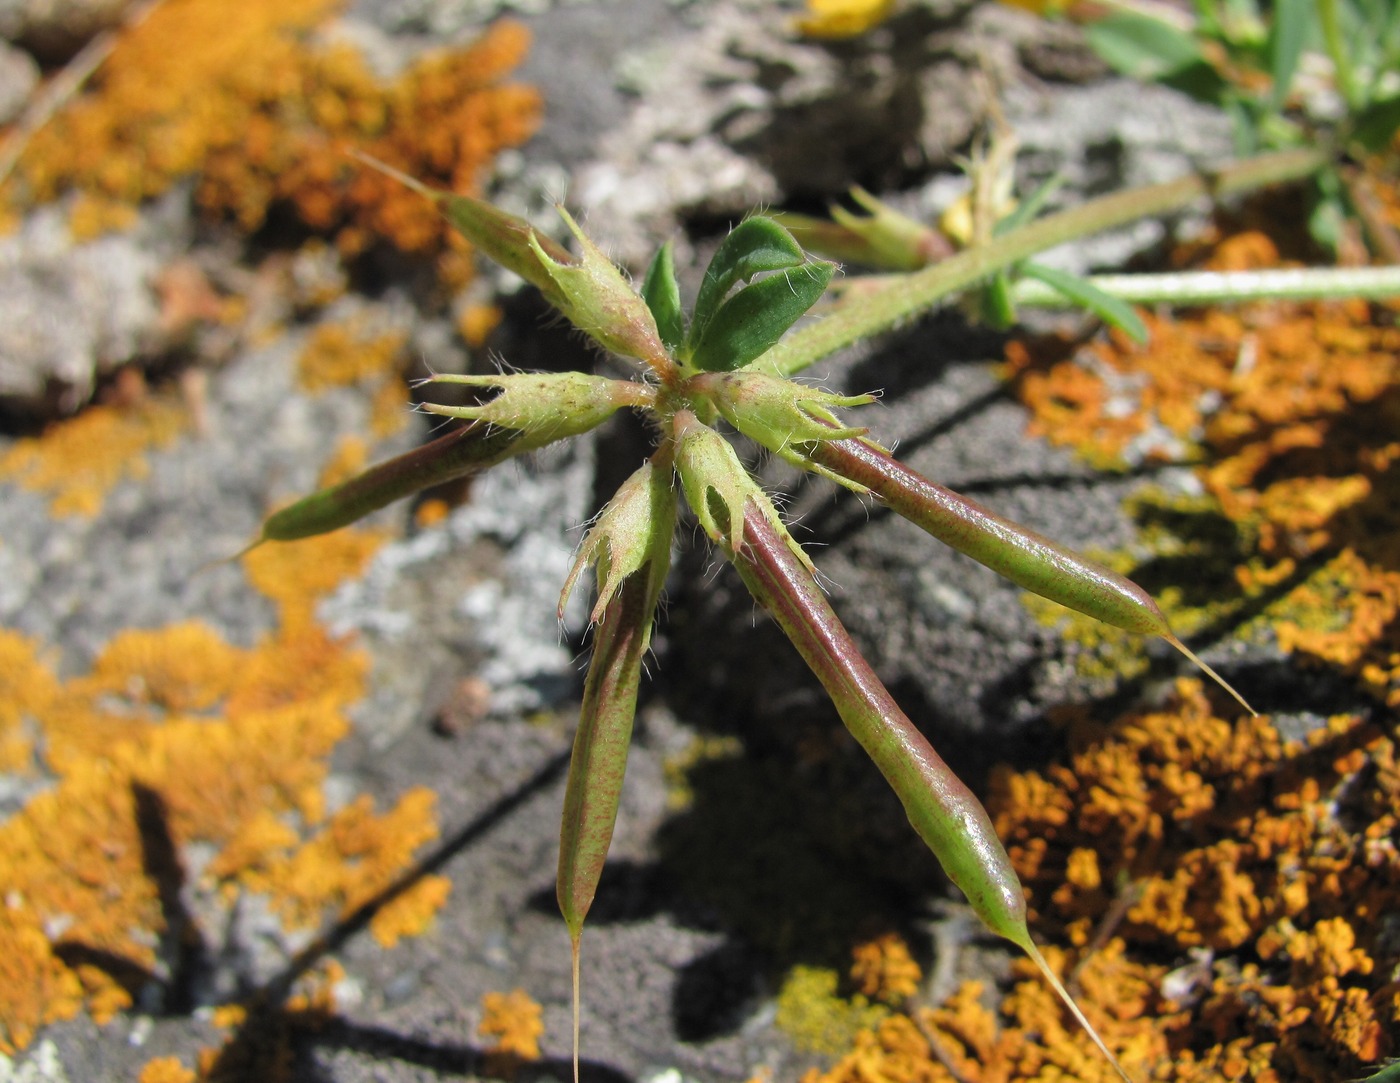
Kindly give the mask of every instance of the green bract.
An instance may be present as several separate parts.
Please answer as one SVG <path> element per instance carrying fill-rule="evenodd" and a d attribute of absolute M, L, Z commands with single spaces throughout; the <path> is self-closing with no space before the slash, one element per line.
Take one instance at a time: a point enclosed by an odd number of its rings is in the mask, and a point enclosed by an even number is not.
<path fill-rule="evenodd" d="M 620 272 L 584 234 L 570 215 L 560 207 L 560 212 L 584 253 L 578 263 L 556 260 L 543 248 L 538 237 L 531 233 L 530 244 L 562 298 L 555 304 L 571 322 L 607 349 L 624 356 L 639 359 L 653 366 L 666 364 L 668 355 L 651 312 L 646 303 L 628 284 Z"/>
<path fill-rule="evenodd" d="M 512 453 L 534 450 L 556 440 L 580 434 L 599 425 L 623 406 L 640 404 L 649 397 L 647 389 L 629 381 L 622 381 L 576 372 L 482 376 L 441 374 L 427 379 L 422 385 L 449 384 L 498 389 L 500 393 L 480 405 L 460 407 L 423 402 L 422 409 L 430 413 L 480 422 L 521 434 L 512 447 Z"/>
<path fill-rule="evenodd" d="M 842 396 L 828 393 L 781 378 L 751 371 L 721 374 L 703 374 L 690 381 L 689 386 L 699 391 L 731 425 L 755 442 L 796 465 L 825 472 L 802 447 L 817 441 L 839 439 L 863 435 L 867 429 L 843 425 L 832 411 L 874 402 L 874 395 Z"/>
<path fill-rule="evenodd" d="M 675 498 L 669 474 L 649 461 L 638 468 L 620 487 L 585 535 L 563 588 L 558 608 L 561 619 L 569 597 L 583 569 L 591 565 L 596 569 L 597 599 L 589 620 L 595 623 L 624 580 L 650 563 L 653 569 L 664 568 L 669 557 L 675 514 Z"/>

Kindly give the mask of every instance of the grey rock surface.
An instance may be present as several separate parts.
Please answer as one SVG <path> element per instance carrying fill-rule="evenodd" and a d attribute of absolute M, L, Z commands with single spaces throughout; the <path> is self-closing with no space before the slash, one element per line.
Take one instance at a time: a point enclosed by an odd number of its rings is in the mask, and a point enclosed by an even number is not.
<path fill-rule="evenodd" d="M 24 108 L 40 77 L 39 66 L 29 54 L 5 42 L 0 41 L 0 124 L 7 124 L 15 120 Z"/>
<path fill-rule="evenodd" d="M 91 399 L 97 380 L 119 366 L 149 355 L 160 342 L 155 278 L 162 264 L 182 241 L 164 214 L 153 214 L 133 233 L 112 234 L 84 243 L 73 242 L 62 210 L 49 206 L 29 215 L 18 232 L 0 239 L 0 404 L 39 415 L 70 413 Z"/>
<path fill-rule="evenodd" d="M 133 0 L 0 0 L 0 36 L 9 41 L 21 44 L 46 61 L 57 62 L 72 56 L 95 35 L 118 24 L 128 9 L 133 6 Z"/>

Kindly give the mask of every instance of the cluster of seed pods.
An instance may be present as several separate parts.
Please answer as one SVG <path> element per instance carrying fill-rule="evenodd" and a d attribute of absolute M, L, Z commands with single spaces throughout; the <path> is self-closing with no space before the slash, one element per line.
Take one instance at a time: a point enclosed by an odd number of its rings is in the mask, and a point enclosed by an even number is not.
<path fill-rule="evenodd" d="M 573 951 L 575 1073 L 577 1077 L 579 948 L 583 926 L 601 877 L 618 810 L 643 661 L 667 575 L 680 491 L 695 518 L 821 682 L 844 722 L 897 794 L 913 826 L 987 927 L 1026 951 L 1122 1076 L 1128 1078 L 1038 952 L 1029 932 L 1023 889 L 983 807 L 898 706 L 859 650 L 819 586 L 812 564 L 715 423 L 720 418 L 771 452 L 882 502 L 932 535 L 1033 592 L 1131 632 L 1161 636 L 1190 656 L 1150 597 L 1126 579 L 925 479 L 835 414 L 871 398 L 832 395 L 761 371 L 763 356 L 824 290 L 833 267 L 809 258 L 782 228 L 767 219 L 749 218 L 720 246 L 688 322 L 683 315 L 668 250 L 662 249 L 639 294 L 566 217 L 583 251 L 575 260 L 520 221 L 474 199 L 436 196 L 452 222 L 481 250 L 534 283 L 576 326 L 612 352 L 640 362 L 641 380 L 618 380 L 582 373 L 436 377 L 496 393 L 471 407 L 424 406 L 426 410 L 466 422 L 454 432 L 273 514 L 258 541 L 285 541 L 337 529 L 403 496 L 591 429 L 625 406 L 648 414 L 658 435 L 655 452 L 620 489 L 587 531 L 564 596 L 591 564 L 598 587 L 592 615 L 594 642 L 564 800 L 557 891 Z"/>

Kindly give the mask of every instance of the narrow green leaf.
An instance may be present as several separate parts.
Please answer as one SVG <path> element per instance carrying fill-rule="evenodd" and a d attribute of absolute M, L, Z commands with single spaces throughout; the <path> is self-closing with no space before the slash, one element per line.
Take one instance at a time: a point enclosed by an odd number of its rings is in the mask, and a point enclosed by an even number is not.
<path fill-rule="evenodd" d="M 1008 274 L 1003 271 L 996 274 L 984 287 L 981 299 L 982 305 L 981 318 L 994 330 L 1006 330 L 1015 325 L 1017 317 L 1011 295 L 1011 286 Z"/>
<path fill-rule="evenodd" d="M 689 338 L 691 349 L 696 348 L 704 336 L 709 323 L 734 285 L 740 281 L 747 281 L 760 272 L 784 270 L 800 266 L 806 259 L 805 253 L 787 230 L 769 218 L 756 216 L 744 220 L 725 238 L 709 264 L 697 296 Z"/>
<path fill-rule="evenodd" d="M 1158 19 L 1130 12 L 1120 12 L 1091 23 L 1086 27 L 1086 35 L 1091 46 L 1105 62 L 1123 74 L 1141 81 L 1159 80 L 1206 61 L 1199 46 L 1191 35 Z"/>
<path fill-rule="evenodd" d="M 995 223 L 992 236 L 1000 236 L 1029 223 L 1037 217 L 1054 194 L 1065 182 L 1066 178 L 1063 173 L 1056 173 L 1044 181 L 1027 197 L 1019 201 L 1013 211 Z"/>
<path fill-rule="evenodd" d="M 1312 0 L 1275 0 L 1273 21 L 1269 37 L 1270 66 L 1273 83 L 1269 101 L 1269 110 L 1279 112 L 1282 108 L 1292 83 L 1312 22 L 1314 7 Z"/>
<path fill-rule="evenodd" d="M 776 344 L 786 332 L 823 294 L 835 270 L 835 265 L 822 261 L 813 261 L 761 280 L 744 288 L 726 301 L 713 316 L 694 349 L 691 360 L 694 367 L 709 371 L 732 371 L 750 363 Z"/>
<path fill-rule="evenodd" d="M 1129 304 L 1101 290 L 1083 278 L 1029 260 L 1022 267 L 1022 273 L 1058 291 L 1077 305 L 1089 311 L 1109 325 L 1122 331 L 1139 344 L 1146 343 L 1149 334 L 1141 319 Z"/>
<path fill-rule="evenodd" d="M 658 251 L 648 269 L 640 293 L 652 313 L 664 345 L 673 352 L 678 351 L 683 344 L 685 335 L 684 318 L 675 271 L 673 245 L 668 241 Z"/>

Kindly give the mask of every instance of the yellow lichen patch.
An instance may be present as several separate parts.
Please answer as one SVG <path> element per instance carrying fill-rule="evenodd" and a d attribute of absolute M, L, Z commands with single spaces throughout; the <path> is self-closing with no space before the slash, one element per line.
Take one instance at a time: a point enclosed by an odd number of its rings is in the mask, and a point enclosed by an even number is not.
<path fill-rule="evenodd" d="M 485 345 L 490 335 L 500 323 L 504 315 L 503 311 L 499 305 L 474 303 L 464 307 L 457 319 L 457 330 L 465 342 L 474 349 L 480 349 Z"/>
<path fill-rule="evenodd" d="M 207 625 L 191 622 L 153 630 L 130 629 L 119 634 L 102 650 L 88 674 L 72 678 L 51 699 L 42 715 L 46 763 L 51 770 L 63 773 L 72 765 L 93 756 L 106 757 L 119 742 L 143 739 L 152 725 L 195 712 L 206 712 L 232 694 L 237 685 L 237 669 L 246 663 L 245 653 L 227 644 Z"/>
<path fill-rule="evenodd" d="M 298 380 L 303 389 L 313 393 L 337 386 L 347 386 L 379 379 L 394 373 L 402 354 L 405 338 L 403 332 L 393 331 L 375 332 L 362 321 L 353 320 L 345 323 L 323 323 L 312 332 L 298 359 Z"/>
<path fill-rule="evenodd" d="M 171 934 L 164 900 L 170 890 L 192 890 L 232 906 L 238 892 L 261 890 L 290 926 L 313 925 L 374 903 L 411 868 L 414 852 L 438 833 L 431 791 L 413 789 L 382 815 L 362 796 L 327 819 L 324 789 L 331 752 L 350 728 L 344 710 L 363 695 L 367 659 L 313 621 L 315 602 L 365 563 L 379 539 L 360 531 L 282 548 L 283 559 L 248 560 L 252 579 L 275 599 L 283 624 L 250 649 L 233 646 L 201 623 L 122 632 L 100 654 L 89 671 L 60 682 L 42 662 L 42 647 L 11 633 L 0 633 L 1 726 L 32 731 L 33 768 L 48 771 L 56 780 L 0 826 L 4 898 L 0 902 L 0 1051 L 19 1050 L 45 1024 L 85 1009 L 100 1023 L 132 1005 L 133 991 L 158 978 L 161 938 Z M 385 946 L 426 929 L 447 895 L 447 881 L 428 875 L 407 885 L 371 916 L 371 932 Z M 181 856 L 196 842 L 211 854 L 193 885 L 179 884 Z"/>
<path fill-rule="evenodd" d="M 789 972 L 778 994 L 775 1022 L 799 1050 L 835 1054 L 847 1049 L 859 1034 L 876 1026 L 890 1011 L 884 1005 L 871 1003 L 859 993 L 847 1000 L 838 994 L 839 976 L 834 970 L 798 965 Z"/>
<path fill-rule="evenodd" d="M 150 710 L 171 713 L 205 711 L 228 696 L 235 686 L 243 652 L 227 644 L 210 626 L 197 622 L 188 622 L 156 630 L 130 629 L 120 633 L 106 645 L 93 664 L 90 674 L 82 680 L 69 682 L 68 688 L 79 688 L 92 700 L 103 696 L 120 697 L 132 711 Z"/>
<path fill-rule="evenodd" d="M 368 448 L 364 439 L 356 435 L 348 435 L 338 442 L 331 456 L 323 466 L 317 482 L 317 489 L 329 488 L 341 483 L 363 471 L 368 462 Z"/>
<path fill-rule="evenodd" d="M 888 933 L 858 945 L 853 950 L 853 961 L 850 976 L 860 994 L 871 1000 L 891 1005 L 899 1005 L 916 994 L 922 977 L 922 972 L 903 939 L 894 933 Z"/>
<path fill-rule="evenodd" d="M 428 930 L 437 914 L 445 904 L 451 890 L 451 881 L 442 875 L 428 875 L 418 880 L 377 909 L 370 923 L 370 933 L 381 946 L 391 949 L 401 938 L 421 935 Z"/>
<path fill-rule="evenodd" d="M 333 815 L 317 834 L 284 857 L 268 862 L 264 868 L 248 869 L 243 879 L 249 887 L 269 894 L 286 927 L 308 929 L 319 925 L 327 908 L 344 917 L 376 899 L 408 865 L 416 848 L 436 837 L 438 830 L 434 809 L 436 797 L 430 790 L 419 788 L 406 792 L 392 811 L 376 816 L 370 797 L 363 795 Z M 434 910 L 422 915 L 421 908 L 430 901 L 445 902 L 444 884 L 434 883 L 413 897 L 398 896 L 400 910 L 384 917 L 381 929 L 387 938 L 416 916 L 422 918 L 417 929 L 424 929 Z"/>
<path fill-rule="evenodd" d="M 402 381 L 385 379 L 371 397 L 369 429 L 374 436 L 383 439 L 401 432 L 408 424 L 412 411 L 411 404 L 404 392 Z"/>
<path fill-rule="evenodd" d="M 9 629 L 0 629 L 0 772 L 28 771 L 32 762 L 32 742 L 29 728 L 35 725 L 37 717 L 47 710 L 59 691 L 59 684 L 52 671 L 41 659 L 39 647 L 35 641 Z"/>
<path fill-rule="evenodd" d="M 522 989 L 514 989 L 510 993 L 488 992 L 482 998 L 483 1017 L 477 1028 L 479 1036 L 490 1040 L 487 1059 L 488 1075 L 503 1071 L 509 1073 L 513 1065 L 521 1061 L 534 1061 L 539 1059 L 541 1052 L 539 1043 L 544 1031 L 541 1006 Z"/>
<path fill-rule="evenodd" d="M 181 406 L 159 398 L 148 398 L 134 404 L 95 406 L 76 416 L 50 425 L 40 436 L 21 439 L 0 458 L 0 478 L 49 497 L 51 514 L 96 516 L 111 488 L 122 480 L 144 478 L 149 470 L 144 453 L 170 445 L 188 423 Z"/>
<path fill-rule="evenodd" d="M 433 252 L 449 244 L 448 231 L 428 201 L 369 171 L 346 153 L 357 148 L 433 185 L 469 192 L 497 150 L 526 140 L 539 120 L 540 100 L 534 90 L 500 83 L 528 49 L 528 32 L 517 23 L 500 21 L 474 46 L 427 56 L 388 84 L 377 78 L 353 47 L 318 44 L 314 32 L 343 6 L 343 0 L 258 0 L 240 5 L 235 18 L 221 0 L 167 0 L 121 38 L 94 80 L 94 90 L 62 110 L 31 142 L 16 172 L 30 196 L 44 201 L 69 190 L 82 194 L 74 227 L 89 230 L 110 226 L 123 210 L 193 175 L 198 200 L 209 212 L 230 215 L 247 230 L 259 227 L 275 204 L 290 206 L 311 229 L 336 231 L 342 248 L 357 249 L 379 238 L 408 251 Z"/>
<path fill-rule="evenodd" d="M 801 1083 L 868 1083 L 873 1080 L 889 1080 L 901 1083 L 958 1083 L 954 1076 L 932 1057 L 929 1044 L 912 1021 L 903 1014 L 887 1018 L 874 1027 L 860 1031 L 855 1037 L 852 1048 L 826 1073 L 811 1069 L 801 1078 Z"/>
<path fill-rule="evenodd" d="M 359 385 L 371 392 L 369 430 L 375 437 L 386 438 L 403 429 L 411 412 L 400 376 L 406 336 L 399 330 L 374 330 L 365 319 L 352 319 L 346 322 L 321 324 L 310 335 L 298 358 L 298 379 L 302 388 L 314 394 L 333 387 Z M 361 438 L 343 440 L 332 458 L 323 469 L 322 486 L 342 480 L 363 468 L 369 450 Z"/>
<path fill-rule="evenodd" d="M 77 974 L 57 957 L 41 923 L 32 910 L 24 906 L 22 900 L 10 900 L 0 907 L 0 1052 L 12 1054 L 28 1045 L 41 1026 L 75 1016 L 83 1007 L 83 988 Z"/>
<path fill-rule="evenodd" d="M 249 551 L 241 560 L 250 582 L 277 605 L 282 630 L 301 631 L 314 623 L 313 609 L 317 601 L 341 583 L 361 573 L 373 555 L 386 539 L 384 531 L 346 529 L 289 544 L 266 544 Z"/>
<path fill-rule="evenodd" d="M 414 513 L 414 524 L 419 529 L 428 529 L 446 520 L 451 513 L 452 507 L 447 501 L 436 498 L 430 498 L 419 504 Z"/>

